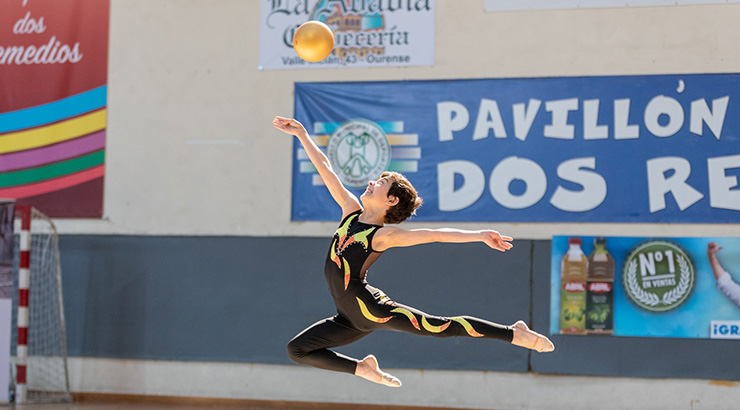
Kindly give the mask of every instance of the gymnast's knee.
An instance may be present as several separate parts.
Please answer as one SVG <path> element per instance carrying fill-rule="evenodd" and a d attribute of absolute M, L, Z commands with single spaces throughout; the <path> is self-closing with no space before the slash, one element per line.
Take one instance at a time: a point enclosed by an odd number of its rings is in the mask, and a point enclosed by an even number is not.
<path fill-rule="evenodd" d="M 301 343 L 297 342 L 295 338 L 287 344 L 287 351 L 288 357 L 292 360 L 297 363 L 303 363 L 309 351 L 302 346 Z"/>

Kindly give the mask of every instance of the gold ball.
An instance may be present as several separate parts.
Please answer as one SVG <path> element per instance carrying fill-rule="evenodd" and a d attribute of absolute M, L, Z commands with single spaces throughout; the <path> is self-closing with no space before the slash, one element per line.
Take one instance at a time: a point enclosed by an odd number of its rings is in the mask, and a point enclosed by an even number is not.
<path fill-rule="evenodd" d="M 317 62 L 323 60 L 331 54 L 334 46 L 334 35 L 330 28 L 325 24 L 319 21 L 311 20 L 300 25 L 294 34 L 293 43 L 294 48 L 299 57 L 309 62 Z"/>

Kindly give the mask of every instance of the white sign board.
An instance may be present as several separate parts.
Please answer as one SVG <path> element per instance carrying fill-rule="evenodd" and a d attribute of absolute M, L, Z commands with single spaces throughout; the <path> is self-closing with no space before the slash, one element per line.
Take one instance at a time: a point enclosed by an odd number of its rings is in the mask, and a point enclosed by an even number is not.
<path fill-rule="evenodd" d="M 340 1 L 316 0 L 262 0 L 260 11 L 259 69 L 289 69 L 337 67 L 406 66 L 434 65 L 435 26 L 435 0 L 367 1 L 344 0 Z M 292 44 L 294 31 L 303 23 L 310 20 L 317 20 L 327 24 L 334 32 L 335 46 L 331 55 L 321 62 L 310 63 L 303 60 L 295 53 Z"/>

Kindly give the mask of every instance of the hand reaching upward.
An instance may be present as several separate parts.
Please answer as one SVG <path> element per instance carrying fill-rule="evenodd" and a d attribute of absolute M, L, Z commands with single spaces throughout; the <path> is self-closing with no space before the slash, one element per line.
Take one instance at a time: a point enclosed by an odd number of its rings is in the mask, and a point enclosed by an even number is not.
<path fill-rule="evenodd" d="M 298 136 L 299 134 L 303 134 L 307 133 L 306 129 L 301 123 L 294 119 L 276 116 L 273 121 L 273 125 L 278 129 L 288 134 Z"/>

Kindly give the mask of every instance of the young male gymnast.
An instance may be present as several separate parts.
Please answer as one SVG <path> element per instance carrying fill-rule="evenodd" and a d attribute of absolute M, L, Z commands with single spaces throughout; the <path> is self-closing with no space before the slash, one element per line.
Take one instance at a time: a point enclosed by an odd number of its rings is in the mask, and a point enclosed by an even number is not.
<path fill-rule="evenodd" d="M 294 119 L 275 117 L 273 123 L 276 128 L 298 138 L 331 194 L 342 210 L 341 222 L 333 237 L 325 265 L 325 276 L 339 314 L 313 324 L 288 342 L 288 355 L 296 362 L 324 369 L 354 374 L 370 381 L 392 387 L 401 387 L 399 379 L 381 370 L 375 357 L 371 354 L 359 361 L 328 349 L 353 343 L 375 330 L 382 329 L 427 336 L 445 337 L 462 336 L 503 340 L 519 346 L 542 352 L 554 351 L 554 346 L 548 338 L 529 329 L 524 321 L 518 321 L 509 327 L 469 316 L 447 317 L 433 316 L 411 307 L 394 302 L 380 290 L 369 285 L 364 278 L 368 269 L 386 249 L 435 242 L 455 243 L 482 242 L 495 250 L 506 251 L 512 247 L 512 238 L 491 230 L 472 231 L 455 229 L 420 229 L 406 230 L 385 224 L 398 224 L 413 215 L 422 202 L 415 189 L 403 175 L 395 172 L 385 172 L 375 181 L 371 181 L 359 199 L 344 187 L 325 155 L 311 139 L 303 125 Z"/>

